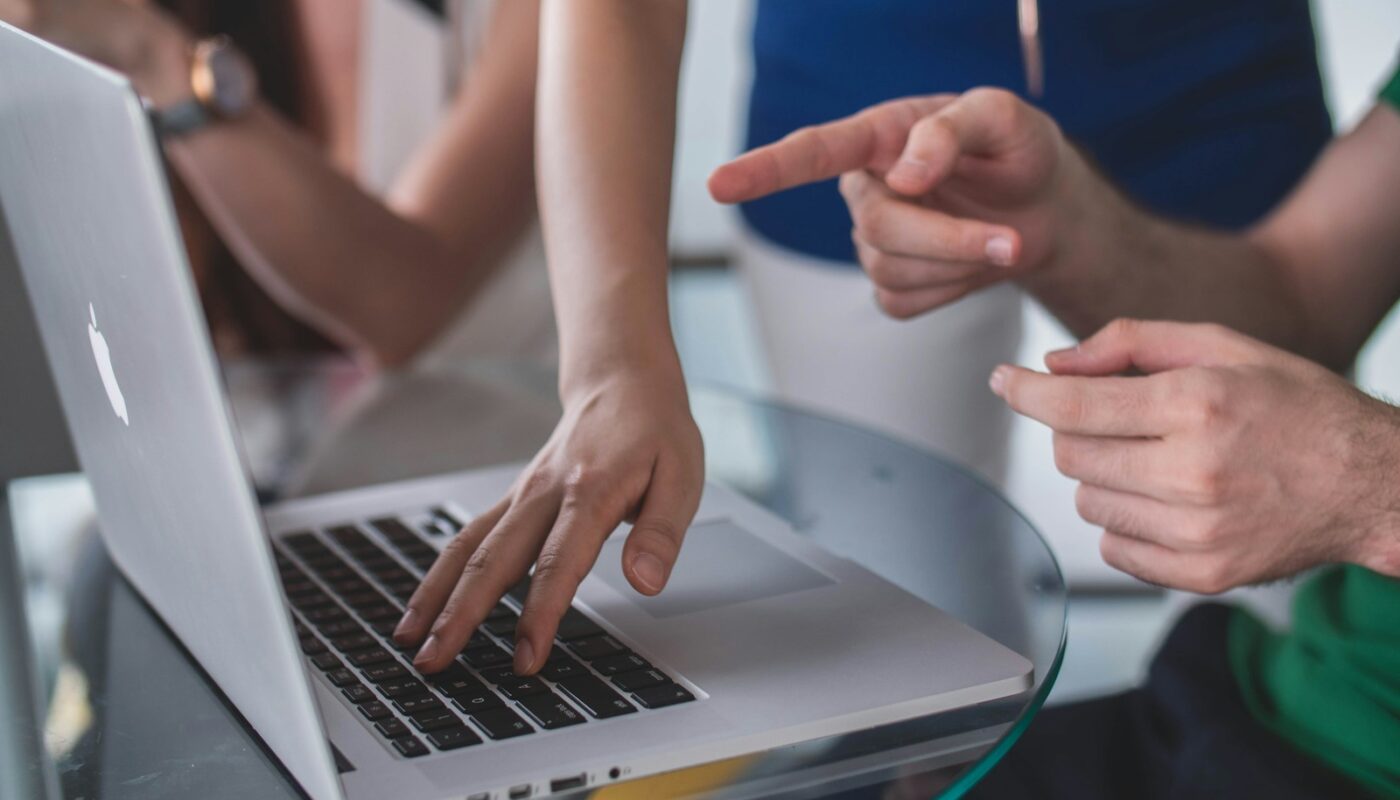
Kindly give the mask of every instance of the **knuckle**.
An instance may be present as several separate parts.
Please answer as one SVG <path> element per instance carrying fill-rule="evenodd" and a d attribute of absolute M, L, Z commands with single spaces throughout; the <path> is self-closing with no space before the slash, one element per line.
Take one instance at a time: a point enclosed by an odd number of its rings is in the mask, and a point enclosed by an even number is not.
<path fill-rule="evenodd" d="M 1003 130 L 1015 123 L 1019 116 L 1021 104 L 1018 98 L 1011 92 L 995 87 L 980 87 L 970 91 L 967 96 L 968 100 L 974 102 L 985 113 L 993 126 Z"/>
<path fill-rule="evenodd" d="M 1135 338 L 1141 324 L 1138 320 L 1120 317 L 1109 322 L 1103 329 L 1103 333 L 1108 339 L 1115 340 L 1130 341 Z"/>
<path fill-rule="evenodd" d="M 867 273 L 874 284 L 880 287 L 893 290 L 903 288 L 905 276 L 897 263 L 888 255 L 879 251 L 870 251 L 863 260 Z"/>
<path fill-rule="evenodd" d="M 544 585 L 562 584 L 572 586 L 580 584 L 586 576 L 586 571 L 580 568 L 578 561 L 569 557 L 562 546 L 549 545 L 540 553 L 535 566 L 534 581 Z"/>
<path fill-rule="evenodd" d="M 1053 452 L 1056 469 L 1062 474 L 1073 477 L 1079 472 L 1081 461 L 1081 449 L 1076 441 L 1065 435 L 1057 432 L 1053 436 Z M 1084 496 L 1086 488 L 1082 485 L 1077 493 L 1077 497 Z"/>
<path fill-rule="evenodd" d="M 862 239 L 871 244 L 879 242 L 884 234 L 886 216 L 884 203 L 874 200 L 868 200 L 857 205 L 853 212 L 853 218 L 856 228 Z"/>
<path fill-rule="evenodd" d="M 1229 562 L 1223 559 L 1212 559 L 1207 561 L 1195 571 L 1193 590 L 1199 593 L 1209 595 L 1218 595 L 1233 588 L 1233 571 Z"/>
<path fill-rule="evenodd" d="M 489 574 L 494 570 L 496 559 L 493 549 L 484 543 L 475 549 L 466 562 L 463 568 L 463 575 L 469 578 L 478 577 Z"/>
<path fill-rule="evenodd" d="M 659 517 L 640 520 L 634 527 L 630 539 L 645 539 L 649 545 L 662 545 L 673 554 L 678 551 L 684 534 L 684 529 L 671 520 Z"/>
<path fill-rule="evenodd" d="M 881 288 L 877 291 L 876 296 L 877 302 L 883 311 L 890 317 L 901 320 L 906 320 L 916 315 L 917 311 L 909 300 L 900 293 Z"/>
<path fill-rule="evenodd" d="M 1185 490 L 1187 496 L 1190 500 L 1199 505 L 1211 506 L 1219 504 L 1225 497 L 1227 486 L 1227 480 L 1224 472 L 1212 464 L 1203 463 L 1189 469 L 1184 473 L 1186 485 Z"/>
<path fill-rule="evenodd" d="M 522 498 L 536 497 L 548 493 L 555 482 L 552 474 L 542 466 L 530 470 L 521 477 L 517 490 L 517 497 Z"/>

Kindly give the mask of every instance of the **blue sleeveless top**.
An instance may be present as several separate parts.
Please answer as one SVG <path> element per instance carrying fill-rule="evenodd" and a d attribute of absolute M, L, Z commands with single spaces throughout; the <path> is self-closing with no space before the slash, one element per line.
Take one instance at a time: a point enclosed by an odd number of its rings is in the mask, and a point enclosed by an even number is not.
<path fill-rule="evenodd" d="M 1129 195 L 1150 209 L 1172 216 L 1232 228 L 1246 226 L 1272 207 L 1297 182 L 1333 133 L 1320 82 L 1308 0 L 1039 0 L 1046 92 L 1038 101 Z M 802 126 L 829 121 L 892 98 L 997 86 L 1024 94 L 1025 77 L 1016 18 L 1016 0 L 759 0 L 753 33 L 755 69 L 749 109 L 747 147 L 769 143 Z M 746 222 L 765 239 L 809 255 L 841 261 L 853 261 L 849 214 L 832 181 L 789 191 L 742 207 Z"/>

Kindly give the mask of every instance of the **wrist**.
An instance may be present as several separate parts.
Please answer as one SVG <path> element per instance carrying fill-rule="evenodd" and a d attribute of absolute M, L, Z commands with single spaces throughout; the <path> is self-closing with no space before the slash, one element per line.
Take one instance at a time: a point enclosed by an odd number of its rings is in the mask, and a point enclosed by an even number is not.
<path fill-rule="evenodd" d="M 1358 498 L 1356 506 L 1365 509 L 1364 517 L 1357 522 L 1358 533 L 1339 556 L 1338 561 L 1356 564 L 1384 575 L 1400 578 L 1400 483 L 1395 476 L 1400 475 L 1400 409 L 1382 401 L 1363 396 L 1369 408 L 1367 429 L 1352 441 L 1369 442 L 1368 452 L 1350 458 L 1355 469 L 1364 470 L 1363 480 L 1356 481 L 1356 485 L 1367 487 L 1364 498 Z"/>
<path fill-rule="evenodd" d="M 646 383 L 651 390 L 663 396 L 672 395 L 683 399 L 686 395 L 685 381 L 677 353 L 667 337 L 665 345 L 639 346 L 634 343 L 618 343 L 611 346 L 602 346 L 597 342 L 585 352 L 562 353 L 559 381 L 560 400 L 568 407 L 611 386 L 639 382 Z"/>
<path fill-rule="evenodd" d="M 124 71 L 139 94 L 157 108 L 165 108 L 193 97 L 191 80 L 194 40 L 176 24 L 157 18 L 149 25 Z"/>

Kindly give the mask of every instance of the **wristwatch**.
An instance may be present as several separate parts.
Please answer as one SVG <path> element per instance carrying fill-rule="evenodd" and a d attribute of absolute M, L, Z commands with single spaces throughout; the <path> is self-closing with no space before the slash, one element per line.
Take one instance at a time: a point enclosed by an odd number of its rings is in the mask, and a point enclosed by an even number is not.
<path fill-rule="evenodd" d="M 226 35 L 201 40 L 192 51 L 190 79 L 192 96 L 163 109 L 152 109 L 150 113 L 161 138 L 172 138 L 188 135 L 217 120 L 235 119 L 247 113 L 253 106 L 257 96 L 256 74 L 251 64 Z"/>

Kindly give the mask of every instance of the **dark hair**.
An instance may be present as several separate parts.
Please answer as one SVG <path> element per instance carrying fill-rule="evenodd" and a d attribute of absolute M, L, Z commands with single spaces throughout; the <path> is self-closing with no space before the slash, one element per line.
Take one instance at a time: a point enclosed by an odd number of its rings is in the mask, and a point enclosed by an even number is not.
<path fill-rule="evenodd" d="M 221 352 L 238 352 L 262 355 L 321 352 L 333 349 L 327 339 L 280 307 L 248 274 L 174 175 L 172 185 L 185 239 L 215 343 Z M 226 35 L 248 56 L 256 71 L 262 100 L 289 120 L 303 127 L 313 116 L 300 54 L 300 33 L 294 5 L 290 0 L 159 0 L 159 4 L 177 19 L 196 37 Z"/>

